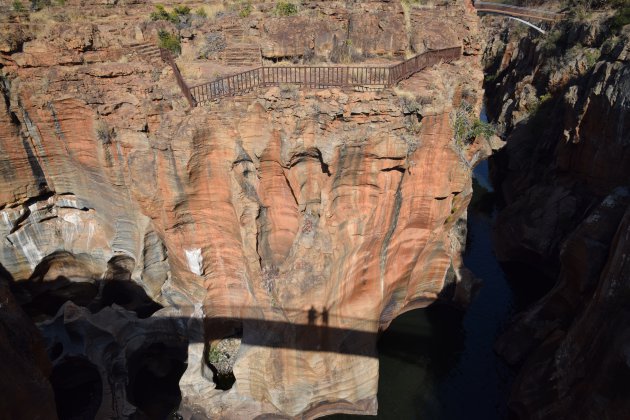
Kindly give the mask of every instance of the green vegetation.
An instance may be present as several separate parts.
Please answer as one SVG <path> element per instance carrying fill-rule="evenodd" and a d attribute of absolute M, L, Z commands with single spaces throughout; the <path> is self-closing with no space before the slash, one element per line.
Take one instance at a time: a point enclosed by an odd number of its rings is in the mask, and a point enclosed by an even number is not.
<path fill-rule="evenodd" d="M 619 31 L 623 26 L 630 24 L 630 1 L 626 0 L 627 1 L 623 1 L 623 4 L 618 6 L 617 13 L 613 18 L 611 24 L 611 29 L 615 31 Z"/>
<path fill-rule="evenodd" d="M 165 10 L 164 6 L 159 4 L 155 6 L 156 10 L 150 14 L 150 18 L 154 21 L 163 20 L 171 21 L 171 14 Z"/>
<path fill-rule="evenodd" d="M 35 11 L 39 11 L 47 7 L 54 6 L 65 6 L 65 0 L 30 0 L 30 10 Z M 15 12 L 19 13 L 23 13 L 29 10 L 24 4 L 21 0 L 14 0 L 12 3 L 12 8 Z"/>
<path fill-rule="evenodd" d="M 52 5 L 51 0 L 33 0 L 31 3 L 31 9 L 37 11 L 41 10 L 45 7 L 48 7 Z"/>
<path fill-rule="evenodd" d="M 456 144 L 461 148 L 468 144 L 471 144 L 475 138 L 481 136 L 488 139 L 496 133 L 496 129 L 492 124 L 482 121 L 475 115 L 473 106 L 465 101 L 462 101 L 462 103 L 455 113 L 453 126 L 454 130 L 454 139 Z"/>
<path fill-rule="evenodd" d="M 159 38 L 159 44 L 160 48 L 163 48 L 171 51 L 176 54 L 179 54 L 181 51 L 181 45 L 180 40 L 178 35 L 169 32 L 164 30 L 160 30 L 158 34 Z"/>
<path fill-rule="evenodd" d="M 276 15 L 281 16 L 289 16 L 296 15 L 298 12 L 297 6 L 295 4 L 287 2 L 281 1 L 276 4 L 275 11 Z"/>
<path fill-rule="evenodd" d="M 100 120 L 98 120 L 95 125 L 95 130 L 97 139 L 101 141 L 103 144 L 107 144 L 111 142 L 111 139 L 110 130 L 108 126 L 104 121 Z"/>
<path fill-rule="evenodd" d="M 568 4 L 574 11 L 576 18 L 584 18 L 589 16 L 588 11 L 596 9 L 611 9 L 617 11 L 610 22 L 610 28 L 614 31 L 618 31 L 622 28 L 630 23 L 630 0 L 571 0 Z"/>
<path fill-rule="evenodd" d="M 600 56 L 600 54 L 599 50 L 589 49 L 587 49 L 584 53 L 585 59 L 586 57 L 587 64 L 589 68 L 594 66 L 597 62 Z"/>
<path fill-rule="evenodd" d="M 614 37 L 607 38 L 605 42 L 602 44 L 601 51 L 602 54 L 608 54 L 610 53 L 616 48 L 620 41 L 620 38 L 617 36 L 612 36 Z"/>
<path fill-rule="evenodd" d="M 15 0 L 12 5 L 13 10 L 16 12 L 21 13 L 26 11 L 25 7 L 24 6 L 21 1 L 17 0 Z"/>
<path fill-rule="evenodd" d="M 208 362 L 212 364 L 216 364 L 221 360 L 222 356 L 221 352 L 219 351 L 217 347 L 211 346 L 210 346 L 208 350 L 207 357 Z"/>
<path fill-rule="evenodd" d="M 566 32 L 562 30 L 558 29 L 554 29 L 553 31 L 549 32 L 541 43 L 543 51 L 547 53 L 550 53 L 556 50 L 560 43 L 564 39 Z"/>
<path fill-rule="evenodd" d="M 529 115 L 537 115 L 541 107 L 549 101 L 552 97 L 551 93 L 548 92 L 538 97 L 537 97 L 535 101 L 532 101 L 531 105 L 528 104 L 528 109 Z"/>
<path fill-rule="evenodd" d="M 182 16 L 189 15 L 191 11 L 190 7 L 186 6 L 175 6 L 173 12 L 174 14 L 178 16 Z"/>
<path fill-rule="evenodd" d="M 237 6 L 238 14 L 241 18 L 245 18 L 251 15 L 253 8 L 251 1 L 247 0 L 248 1 L 240 1 Z"/>
<path fill-rule="evenodd" d="M 180 17 L 186 18 L 190 15 L 191 9 L 187 6 L 175 6 L 171 12 L 167 11 L 163 5 L 158 4 L 155 7 L 156 10 L 150 14 L 151 20 L 156 21 L 163 20 L 168 21 L 175 24 L 180 23 Z"/>
<path fill-rule="evenodd" d="M 494 82 L 498 78 L 498 74 L 488 74 L 484 76 L 484 81 L 488 83 Z"/>
<path fill-rule="evenodd" d="M 551 93 L 548 92 L 539 97 L 539 103 L 542 104 L 546 102 L 552 98 L 552 97 Z"/>
<path fill-rule="evenodd" d="M 586 61 L 586 65 L 589 69 L 595 65 L 600 58 L 601 52 L 599 49 L 586 47 L 579 42 L 574 45 L 567 51 L 566 56 L 570 59 L 581 59 L 582 57 Z"/>
<path fill-rule="evenodd" d="M 597 9 L 616 8 L 625 6 L 630 4 L 630 0 L 569 0 L 567 6 L 568 7 L 582 7 L 590 9 Z"/>

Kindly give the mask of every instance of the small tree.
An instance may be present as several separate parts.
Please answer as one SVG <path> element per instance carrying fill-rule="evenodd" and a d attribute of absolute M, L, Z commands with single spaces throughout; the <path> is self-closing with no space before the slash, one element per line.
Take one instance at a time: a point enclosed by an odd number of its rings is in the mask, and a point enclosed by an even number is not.
<path fill-rule="evenodd" d="M 180 54 L 181 50 L 181 45 L 180 40 L 178 35 L 169 32 L 161 29 L 158 33 L 159 39 L 159 44 L 160 48 L 163 48 L 171 51 L 176 54 Z"/>
<path fill-rule="evenodd" d="M 151 20 L 155 21 L 162 20 L 171 21 L 171 13 L 167 12 L 163 5 L 159 4 L 155 6 L 155 11 L 150 14 L 150 16 Z"/>
<path fill-rule="evenodd" d="M 183 19 L 184 21 L 190 16 L 191 9 L 187 6 L 175 6 L 171 12 L 167 11 L 163 5 L 159 4 L 155 6 L 155 11 L 150 14 L 150 18 L 154 21 L 163 20 L 168 21 L 175 24 L 179 24 Z"/>
<path fill-rule="evenodd" d="M 297 7 L 295 4 L 287 2 L 281 1 L 276 4 L 275 11 L 278 16 L 289 16 L 296 15 L 298 12 Z"/>
<path fill-rule="evenodd" d="M 453 125 L 455 142 L 460 148 L 473 142 L 475 138 L 481 136 L 488 139 L 496 133 L 495 127 L 491 124 L 480 120 L 474 113 L 473 106 L 463 100 L 461 105 L 455 112 Z"/>

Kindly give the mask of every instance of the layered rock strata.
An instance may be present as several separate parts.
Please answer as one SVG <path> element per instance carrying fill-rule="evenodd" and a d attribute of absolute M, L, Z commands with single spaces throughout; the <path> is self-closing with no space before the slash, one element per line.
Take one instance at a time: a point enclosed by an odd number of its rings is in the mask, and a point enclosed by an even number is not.
<path fill-rule="evenodd" d="M 23 17 L 11 24 L 16 38 L 3 37 L 0 139 L 0 234 L 0 261 L 17 299 L 39 324 L 47 343 L 58 413 L 73 409 L 63 397 L 71 391 L 59 378 L 74 374 L 100 404 L 74 407 L 86 416 L 160 416 L 174 409 L 187 418 L 251 418 L 274 415 L 284 418 L 314 418 L 331 412 L 375 413 L 378 369 L 375 347 L 377 336 L 401 312 L 428 305 L 442 295 L 465 301 L 469 287 L 460 254 L 465 235 L 465 214 L 471 191 L 470 169 L 483 155 L 480 142 L 466 144 L 453 142 L 452 112 L 464 99 L 477 108 L 481 98 L 476 16 L 463 4 L 405 12 L 399 3 L 374 4 L 375 11 L 385 7 L 418 23 L 424 10 L 433 23 L 425 39 L 438 40 L 436 18 L 444 21 L 443 46 L 464 45 L 465 56 L 458 62 L 434 66 L 406 81 L 396 91 L 364 92 L 332 90 L 305 90 L 284 86 L 189 110 L 168 67 L 123 48 L 139 38 L 151 39 L 161 22 L 146 22 L 152 7 L 136 3 L 117 19 L 111 9 L 95 7 L 91 21 L 48 22 L 44 28 Z M 163 407 L 140 392 L 140 377 L 178 381 L 182 400 Z M 398 21 L 380 15 L 365 24 L 385 37 Z M 411 32 L 403 31 L 400 45 L 377 43 L 392 54 L 409 47 Z M 231 369 L 235 381 L 231 389 L 219 389 L 217 378 Z M 179 60 L 183 70 L 209 63 Z M 420 46 L 421 30 L 413 29 L 413 41 Z M 254 16 L 267 25 L 263 11 Z"/>

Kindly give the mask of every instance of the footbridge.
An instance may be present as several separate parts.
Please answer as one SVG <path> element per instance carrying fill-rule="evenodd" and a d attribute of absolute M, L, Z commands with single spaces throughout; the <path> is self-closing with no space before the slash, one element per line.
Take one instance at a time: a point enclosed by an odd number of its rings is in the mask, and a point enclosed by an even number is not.
<path fill-rule="evenodd" d="M 523 19 L 531 19 L 548 22 L 556 22 L 562 19 L 565 16 L 561 13 L 540 9 L 529 8 L 498 3 L 475 1 L 473 3 L 477 11 L 477 12 L 494 14 Z"/>
<path fill-rule="evenodd" d="M 545 30 L 524 19 L 532 19 L 544 22 L 556 22 L 562 19 L 565 16 L 561 13 L 540 9 L 529 8 L 504 4 L 498 3 L 474 1 L 474 5 L 478 13 L 484 13 L 501 15 L 524 24 L 534 29 L 543 34 L 545 34 Z"/>

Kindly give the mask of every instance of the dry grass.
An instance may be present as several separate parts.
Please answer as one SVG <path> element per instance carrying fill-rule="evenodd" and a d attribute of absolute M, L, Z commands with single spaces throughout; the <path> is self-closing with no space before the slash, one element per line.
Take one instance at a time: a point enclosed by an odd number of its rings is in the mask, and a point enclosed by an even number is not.
<path fill-rule="evenodd" d="M 399 88 L 401 87 L 395 86 L 393 89 L 394 93 L 398 96 L 405 99 L 414 99 L 415 101 L 415 96 L 412 92 Z"/>
<path fill-rule="evenodd" d="M 402 1 L 401 4 L 404 15 L 405 25 L 405 33 L 407 38 L 408 44 L 407 50 L 405 52 L 405 58 L 410 58 L 413 56 L 413 52 L 411 51 L 412 31 L 411 18 L 409 9 L 410 7 L 408 2 Z"/>
<path fill-rule="evenodd" d="M 224 3 L 220 2 L 221 3 L 217 2 L 218 3 L 208 4 L 204 4 L 193 10 L 202 9 L 205 11 L 205 12 L 208 18 L 211 19 L 215 18 L 218 13 L 223 12 L 226 10 Z"/>
<path fill-rule="evenodd" d="M 51 10 L 43 9 L 39 11 L 33 12 L 30 16 L 30 20 L 32 33 L 36 39 L 37 38 L 41 37 L 50 32 L 53 27 L 59 24 L 59 21 L 55 19 L 52 13 L 49 12 Z"/>
<path fill-rule="evenodd" d="M 35 33 L 38 37 L 48 32 L 51 27 L 68 22 L 79 23 L 93 22 L 94 16 L 88 12 L 84 11 L 83 9 L 58 7 L 46 7 L 38 11 L 32 12 L 30 16 L 30 20 L 35 26 L 37 28 Z"/>
<path fill-rule="evenodd" d="M 436 2 L 432 0 L 401 0 L 402 5 L 407 5 L 410 7 L 435 7 Z"/>

